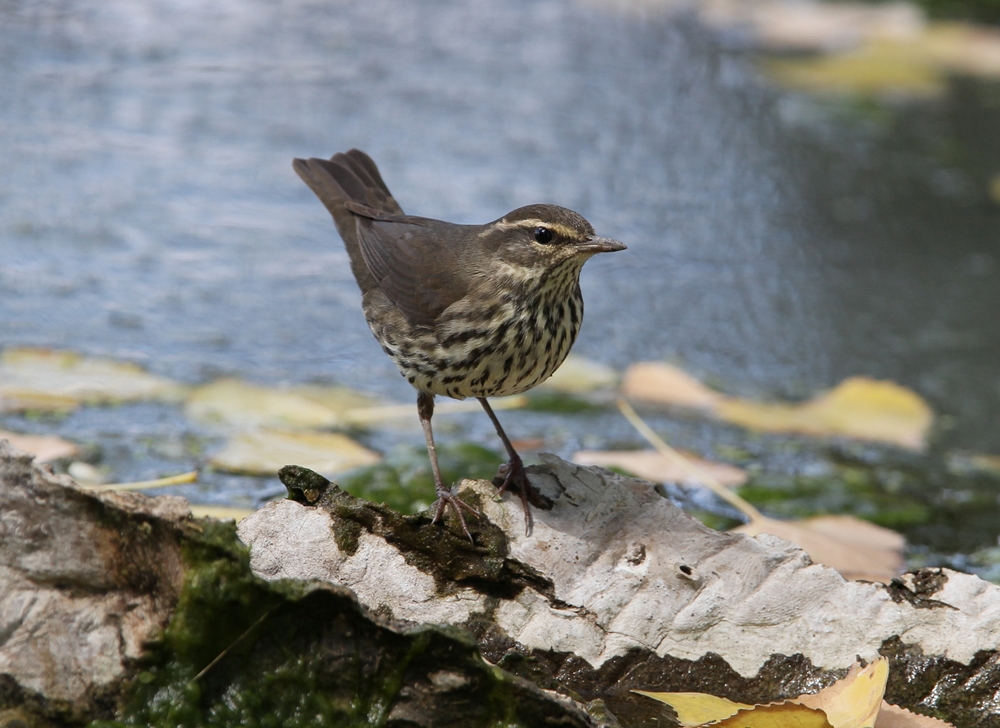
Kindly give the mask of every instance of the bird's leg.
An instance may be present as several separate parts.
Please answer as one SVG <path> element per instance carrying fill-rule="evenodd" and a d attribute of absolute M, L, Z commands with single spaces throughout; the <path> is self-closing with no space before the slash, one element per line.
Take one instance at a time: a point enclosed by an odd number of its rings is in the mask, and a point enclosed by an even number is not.
<path fill-rule="evenodd" d="M 423 430 L 434 479 L 437 498 L 432 524 L 441 519 L 446 506 L 451 506 L 457 515 L 465 536 L 474 544 L 473 539 L 468 529 L 462 512 L 463 508 L 474 515 L 480 515 L 472 507 L 465 503 L 452 493 L 450 489 L 445 486 L 441 475 L 432 433 L 431 423 L 434 407 L 434 395 L 420 391 L 417 400 L 417 409 Z"/>
<path fill-rule="evenodd" d="M 488 402 L 485 397 L 477 397 L 478 400 L 490 418 L 496 430 L 504 445 L 508 455 L 508 461 L 503 483 L 498 490 L 498 495 L 502 495 L 510 484 L 516 484 L 523 507 L 525 516 L 526 533 L 530 533 L 531 523 L 531 515 L 528 498 L 531 487 L 527 477 L 521 457 L 517 453 Z"/>

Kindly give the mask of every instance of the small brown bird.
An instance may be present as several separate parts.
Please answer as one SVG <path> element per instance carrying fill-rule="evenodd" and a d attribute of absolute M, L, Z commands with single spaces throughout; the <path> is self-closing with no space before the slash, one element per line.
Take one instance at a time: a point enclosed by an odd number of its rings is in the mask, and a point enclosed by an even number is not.
<path fill-rule="evenodd" d="M 477 513 L 442 483 L 431 428 L 435 394 L 461 399 L 476 396 L 493 423 L 509 457 L 501 493 L 511 484 L 519 490 L 529 527 L 528 482 L 523 465 L 486 398 L 522 393 L 546 380 L 564 361 L 579 331 L 584 313 L 579 278 L 583 264 L 594 254 L 626 249 L 622 243 L 595 235 L 592 227 L 581 215 L 559 206 L 535 204 L 517 209 L 486 225 L 463 225 L 405 215 L 383 181 L 373 160 L 356 148 L 329 159 L 294 159 L 293 168 L 331 213 L 348 252 L 353 273 L 362 293 L 362 308 L 371 331 L 402 374 L 418 392 L 417 403 L 438 495 L 433 522 L 438 522 L 447 506 L 454 508 L 466 536 L 471 538 L 461 510 Z"/>

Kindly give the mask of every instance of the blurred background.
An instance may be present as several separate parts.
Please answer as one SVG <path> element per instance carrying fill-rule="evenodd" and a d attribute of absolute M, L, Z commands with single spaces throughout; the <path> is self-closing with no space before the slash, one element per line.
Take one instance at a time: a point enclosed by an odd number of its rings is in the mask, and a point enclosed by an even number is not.
<path fill-rule="evenodd" d="M 292 157 L 326 156 L 355 146 L 369 152 L 406 212 L 458 222 L 485 222 L 532 201 L 577 209 L 603 234 L 627 242 L 628 252 L 593 259 L 582 272 L 587 317 L 574 352 L 620 372 L 638 360 L 669 361 L 725 393 L 764 400 L 802 400 L 857 374 L 895 382 L 922 396 L 936 414 L 925 461 L 890 450 L 850 456 L 914 476 L 923 515 L 900 526 L 934 561 L 996 546 L 999 482 L 987 474 L 959 488 L 946 461 L 954 453 L 1000 454 L 1000 47 L 996 3 L 902 4 L 621 0 L 473 0 L 340 2 L 227 0 L 211 3 L 158 0 L 4 0 L 0 16 L 0 348 L 49 347 L 140 364 L 152 373 L 192 386 L 231 376 L 265 386 L 338 383 L 388 402 L 413 403 L 414 394 L 368 332 L 341 242 L 326 211 L 290 169 Z M 223 437 L 188 418 L 177 405 L 149 402 L 51 415 L 23 406 L 0 415 L 0 426 L 22 433 L 59 434 L 85 447 L 83 457 L 113 480 L 141 480 L 200 465 Z M 565 456 L 584 447 L 640 447 L 640 440 L 613 409 L 597 407 L 575 416 L 538 408 L 500 414 L 510 434 Z M 659 429 L 686 447 L 748 464 L 794 477 L 833 457 L 829 448 L 787 460 L 788 444 L 654 411 Z M 179 492 L 197 502 L 253 506 L 284 491 L 274 478 L 218 472 Z M 501 450 L 484 415 L 440 418 L 441 437 Z M 411 426 L 355 433 L 375 453 L 422 444 L 414 408 Z M 943 491 L 973 493 L 939 501 Z"/>

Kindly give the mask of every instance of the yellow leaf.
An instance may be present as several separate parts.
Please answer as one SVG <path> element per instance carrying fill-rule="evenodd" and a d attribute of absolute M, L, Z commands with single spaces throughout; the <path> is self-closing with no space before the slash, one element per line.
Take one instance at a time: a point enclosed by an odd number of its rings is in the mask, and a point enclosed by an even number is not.
<path fill-rule="evenodd" d="M 75 408 L 79 404 L 97 404 L 141 400 L 158 400 L 175 401 L 183 394 L 183 387 L 163 377 L 151 374 L 134 364 L 84 356 L 75 352 L 41 349 L 6 349 L 0 357 L 0 404 L 6 409 L 35 409 L 63 411 Z"/>
<path fill-rule="evenodd" d="M 844 678 L 816 694 L 805 694 L 793 699 L 765 705 L 750 706 L 710 695 L 697 693 L 655 693 L 640 691 L 635 692 L 668 704 L 677 712 L 679 721 L 686 727 L 707 726 L 714 728 L 873 728 L 881 706 L 888 673 L 888 660 L 883 657 L 862 668 L 856 663 Z"/>
<path fill-rule="evenodd" d="M 816 694 L 799 696 L 794 702 L 823 711 L 834 728 L 873 728 L 880 709 L 888 675 L 888 658 L 881 657 L 862 669 L 857 663 L 851 668 L 847 676 Z"/>
<path fill-rule="evenodd" d="M 628 398 L 697 410 L 734 424 L 763 431 L 795 433 L 817 436 L 839 436 L 884 442 L 912 449 L 922 449 L 933 420 L 933 411 L 919 395 L 891 381 L 880 381 L 860 376 L 847 379 L 833 389 L 800 404 L 767 403 L 726 396 L 710 389 L 685 372 L 666 364 L 647 362 L 633 365 L 626 371 L 621 392 Z"/>
<path fill-rule="evenodd" d="M 750 428 L 775 432 L 793 432 L 812 435 L 830 435 L 885 442 L 913 449 L 921 449 L 933 420 L 933 411 L 917 394 L 892 382 L 874 380 L 864 377 L 854 377 L 846 380 L 832 390 L 799 405 L 765 404 L 744 400 L 730 399 L 720 404 L 719 415 L 724 420 Z"/>
<path fill-rule="evenodd" d="M 201 505 L 192 504 L 190 508 L 192 515 L 197 518 L 209 517 L 221 520 L 234 520 L 238 522 L 255 511 L 251 509 L 221 506 Z"/>
<path fill-rule="evenodd" d="M 538 388 L 568 394 L 582 394 L 605 388 L 612 387 L 618 383 L 619 375 L 614 369 L 602 364 L 571 353 L 550 378 L 541 384 Z"/>
<path fill-rule="evenodd" d="M 638 450 L 634 451 L 579 451 L 572 456 L 571 461 L 586 466 L 617 467 L 656 483 L 669 482 L 700 483 L 700 479 L 692 476 L 692 468 L 683 468 L 655 450 Z M 746 472 L 735 466 L 705 460 L 686 452 L 680 453 L 697 468 L 699 472 L 705 473 L 723 485 L 733 487 L 744 484 L 748 478 Z"/>
<path fill-rule="evenodd" d="M 0 440 L 8 440 L 10 444 L 16 448 L 34 455 L 38 462 L 46 462 L 76 456 L 79 451 L 78 447 L 74 444 L 57 436 L 25 435 L 4 430 L 0 430 Z"/>
<path fill-rule="evenodd" d="M 898 706 L 883 702 L 875 724 L 875 728 L 956 728 L 953 724 L 942 720 L 914 713 Z"/>
<path fill-rule="evenodd" d="M 707 387 L 691 375 L 676 367 L 664 363 L 652 362 L 640 362 L 629 367 L 625 374 L 622 385 L 622 392 L 627 398 L 645 400 L 678 407 L 702 410 L 713 412 L 723 396 Z"/>
<path fill-rule="evenodd" d="M 793 542 L 804 550 L 815 563 L 820 563 L 834 568 L 848 579 L 888 582 L 900 573 L 904 564 L 902 551 L 905 547 L 905 538 L 898 533 L 850 516 L 838 515 L 818 517 L 795 521 L 780 521 L 764 517 L 756 518 L 733 530 L 753 536 L 762 533 L 768 533 Z"/>
<path fill-rule="evenodd" d="M 633 692 L 659 701 L 668 704 L 676 712 L 678 721 L 685 727 L 691 727 L 722 720 L 731 716 L 742 710 L 752 710 L 754 706 L 747 704 L 734 702 L 727 699 L 708 694 L 693 692 L 651 692 L 635 690 Z"/>
<path fill-rule="evenodd" d="M 713 728 L 840 728 L 831 723 L 821 710 L 816 710 L 790 702 L 773 704 L 754 707 L 748 710 L 743 710 L 727 719 L 709 724 Z"/>
<path fill-rule="evenodd" d="M 294 464 L 309 468 L 327 477 L 331 477 L 356 467 L 373 464 L 380 460 L 380 456 L 342 434 L 317 432 L 288 432 L 263 430 L 239 434 L 228 441 L 222 450 L 211 458 L 210 463 L 219 469 L 233 472 L 266 475 L 274 475 L 283 465 Z"/>
<path fill-rule="evenodd" d="M 263 387 L 234 379 L 223 379 L 201 387 L 192 392 L 185 405 L 186 415 L 199 422 L 224 425 L 240 429 L 275 428 L 323 428 L 340 424 L 339 408 L 335 404 L 335 397 L 341 390 L 328 391 L 315 387 L 294 391 Z M 358 395 L 351 403 L 359 405 L 365 401 Z"/>
<path fill-rule="evenodd" d="M 854 93 L 871 95 L 889 92 L 910 96 L 927 97 L 938 95 L 944 91 L 945 74 L 920 43 L 876 40 L 846 53 L 815 57 L 772 59 L 763 65 L 779 83 L 794 88 L 823 93 Z"/>
<path fill-rule="evenodd" d="M 988 185 L 988 194 L 991 200 L 996 204 L 1000 204 L 1000 173 L 991 179 Z"/>

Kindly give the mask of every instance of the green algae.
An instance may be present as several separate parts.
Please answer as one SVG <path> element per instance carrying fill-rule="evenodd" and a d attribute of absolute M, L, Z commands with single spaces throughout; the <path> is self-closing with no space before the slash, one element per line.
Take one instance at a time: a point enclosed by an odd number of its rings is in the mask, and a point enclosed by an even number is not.
<path fill-rule="evenodd" d="M 353 495 L 374 502 L 384 503 L 401 513 L 413 514 L 425 509 L 435 500 L 435 487 L 426 448 L 406 446 L 393 449 L 381 463 L 355 470 L 340 478 L 341 487 Z M 505 458 L 493 451 L 471 443 L 443 444 L 436 449 L 444 483 L 451 484 L 463 479 L 491 479 Z"/>
<path fill-rule="evenodd" d="M 856 468 L 846 468 L 831 476 L 758 476 L 739 489 L 740 495 L 756 506 L 767 510 L 768 514 L 788 518 L 800 518 L 822 513 L 833 513 L 853 515 L 892 529 L 927 522 L 931 516 L 930 509 L 923 503 L 887 487 L 872 471 Z"/>
<path fill-rule="evenodd" d="M 563 709 L 530 685 L 483 662 L 473 636 L 460 628 L 431 626 L 405 627 L 371 617 L 349 590 L 334 585 L 299 581 L 264 581 L 250 572 L 248 551 L 237 538 L 234 524 L 207 519 L 197 521 L 180 544 L 185 582 L 168 626 L 139 662 L 125 688 L 116 720 L 91 722 L 90 728 L 235 726 L 296 728 L 300 726 L 393 726 L 401 715 L 431 715 L 435 725 L 490 726 L 541 726 Z M 331 497 L 354 500 L 348 495 L 332 489 Z M 585 725 L 580 719 L 570 719 L 567 725 Z M 298 485 L 317 484 L 302 476 Z"/>

